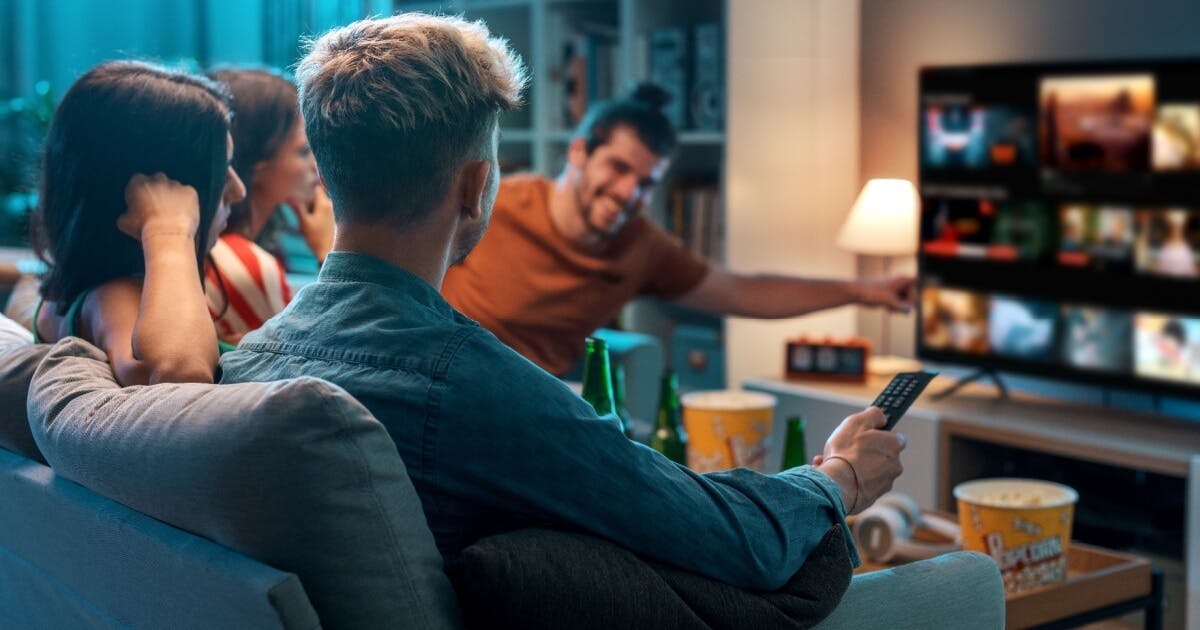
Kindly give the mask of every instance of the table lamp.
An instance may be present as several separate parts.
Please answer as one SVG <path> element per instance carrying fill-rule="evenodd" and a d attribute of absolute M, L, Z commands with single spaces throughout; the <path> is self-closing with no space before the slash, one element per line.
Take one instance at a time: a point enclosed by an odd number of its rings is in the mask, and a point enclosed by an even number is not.
<path fill-rule="evenodd" d="M 902 179 L 872 179 L 866 183 L 853 205 L 849 215 L 836 238 L 838 246 L 855 254 L 882 257 L 885 276 L 889 275 L 893 257 L 913 255 L 917 252 L 919 204 L 917 193 L 912 183 Z M 893 374 L 898 372 L 919 369 L 920 364 L 914 360 L 890 355 L 890 312 L 884 316 L 879 356 L 872 357 L 867 369 L 874 374 Z"/>

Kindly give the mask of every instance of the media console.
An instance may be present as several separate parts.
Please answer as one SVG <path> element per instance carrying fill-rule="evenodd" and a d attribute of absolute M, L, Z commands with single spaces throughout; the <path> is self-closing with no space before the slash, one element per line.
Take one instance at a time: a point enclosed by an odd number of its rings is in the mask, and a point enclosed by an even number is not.
<path fill-rule="evenodd" d="M 956 510 L 951 491 L 955 483 L 979 477 L 1013 476 L 1049 479 L 1073 486 L 1080 492 L 1074 537 L 1078 540 L 1149 556 L 1165 572 L 1167 600 L 1166 626 L 1200 630 L 1200 420 L 1175 418 L 1061 401 L 1014 392 L 1002 399 L 995 387 L 973 383 L 948 398 L 934 401 L 932 395 L 952 385 L 952 379 L 940 377 L 895 428 L 910 439 L 903 460 L 905 471 L 895 488 L 914 496 L 921 504 L 948 511 Z M 883 377 L 860 384 L 797 382 L 763 378 L 744 381 L 743 388 L 774 394 L 778 399 L 771 461 L 778 465 L 785 418 L 796 414 L 805 417 L 807 453 L 818 453 L 828 435 L 846 415 L 863 409 L 887 383 Z"/>

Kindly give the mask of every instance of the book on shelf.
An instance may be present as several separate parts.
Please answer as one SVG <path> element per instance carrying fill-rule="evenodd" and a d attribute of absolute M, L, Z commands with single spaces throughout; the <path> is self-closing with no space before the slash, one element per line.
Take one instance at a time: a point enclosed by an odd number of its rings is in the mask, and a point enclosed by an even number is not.
<path fill-rule="evenodd" d="M 680 239 L 685 247 L 700 257 L 721 264 L 724 258 L 725 222 L 719 187 L 711 183 L 685 183 L 675 187 L 669 192 L 668 215 L 666 219 L 666 228 L 673 235 Z"/>
<path fill-rule="evenodd" d="M 589 106 L 598 101 L 612 98 L 617 80 L 617 33 L 610 26 L 591 24 L 583 24 L 575 27 L 564 40 L 561 75 L 563 94 L 562 121 L 565 127 L 572 128 L 581 121 Z"/>

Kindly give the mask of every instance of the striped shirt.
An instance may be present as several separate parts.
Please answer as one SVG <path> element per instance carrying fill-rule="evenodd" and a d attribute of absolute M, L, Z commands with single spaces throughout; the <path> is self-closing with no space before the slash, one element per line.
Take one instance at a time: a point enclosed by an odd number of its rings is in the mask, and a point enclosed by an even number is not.
<path fill-rule="evenodd" d="M 250 240 L 241 235 L 229 233 L 222 235 L 210 253 L 210 260 L 205 269 L 206 280 L 205 291 L 210 311 L 220 340 L 235 344 L 246 333 L 261 327 L 264 322 L 282 310 L 290 302 L 292 293 L 287 281 L 284 268 L 278 259 Z"/>

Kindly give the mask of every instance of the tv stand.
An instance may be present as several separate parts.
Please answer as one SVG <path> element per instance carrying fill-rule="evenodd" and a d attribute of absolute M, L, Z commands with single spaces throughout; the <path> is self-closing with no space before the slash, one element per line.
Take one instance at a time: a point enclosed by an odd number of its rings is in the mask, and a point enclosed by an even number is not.
<path fill-rule="evenodd" d="M 953 385 L 942 391 L 930 395 L 930 400 L 940 401 L 952 395 L 971 383 L 985 378 L 993 382 L 999 391 L 999 395 L 1000 399 L 1007 400 L 1009 397 L 1009 391 L 1002 378 L 996 370 L 992 368 L 980 368 L 956 381 Z"/>
<path fill-rule="evenodd" d="M 1168 606 L 1164 627 L 1200 630 L 1200 494 L 1200 421 L 1045 398 L 1014 390 L 1001 399 L 991 385 L 975 382 L 948 399 L 936 401 L 925 395 L 913 405 L 897 427 L 909 440 L 902 458 L 906 469 L 893 487 L 913 497 L 919 504 L 946 511 L 955 511 L 954 486 L 960 482 L 983 477 L 1005 476 L 1050 479 L 1076 488 L 1081 496 L 1075 514 L 1077 540 L 1148 557 L 1164 571 Z M 881 376 L 861 384 L 782 380 L 770 377 L 743 381 L 745 389 L 773 394 L 777 399 L 768 466 L 779 466 L 787 424 L 782 419 L 795 415 L 805 418 L 807 453 L 819 452 L 842 419 L 867 407 L 889 381 Z M 941 375 L 928 388 L 934 392 L 950 386 L 952 379 Z"/>

